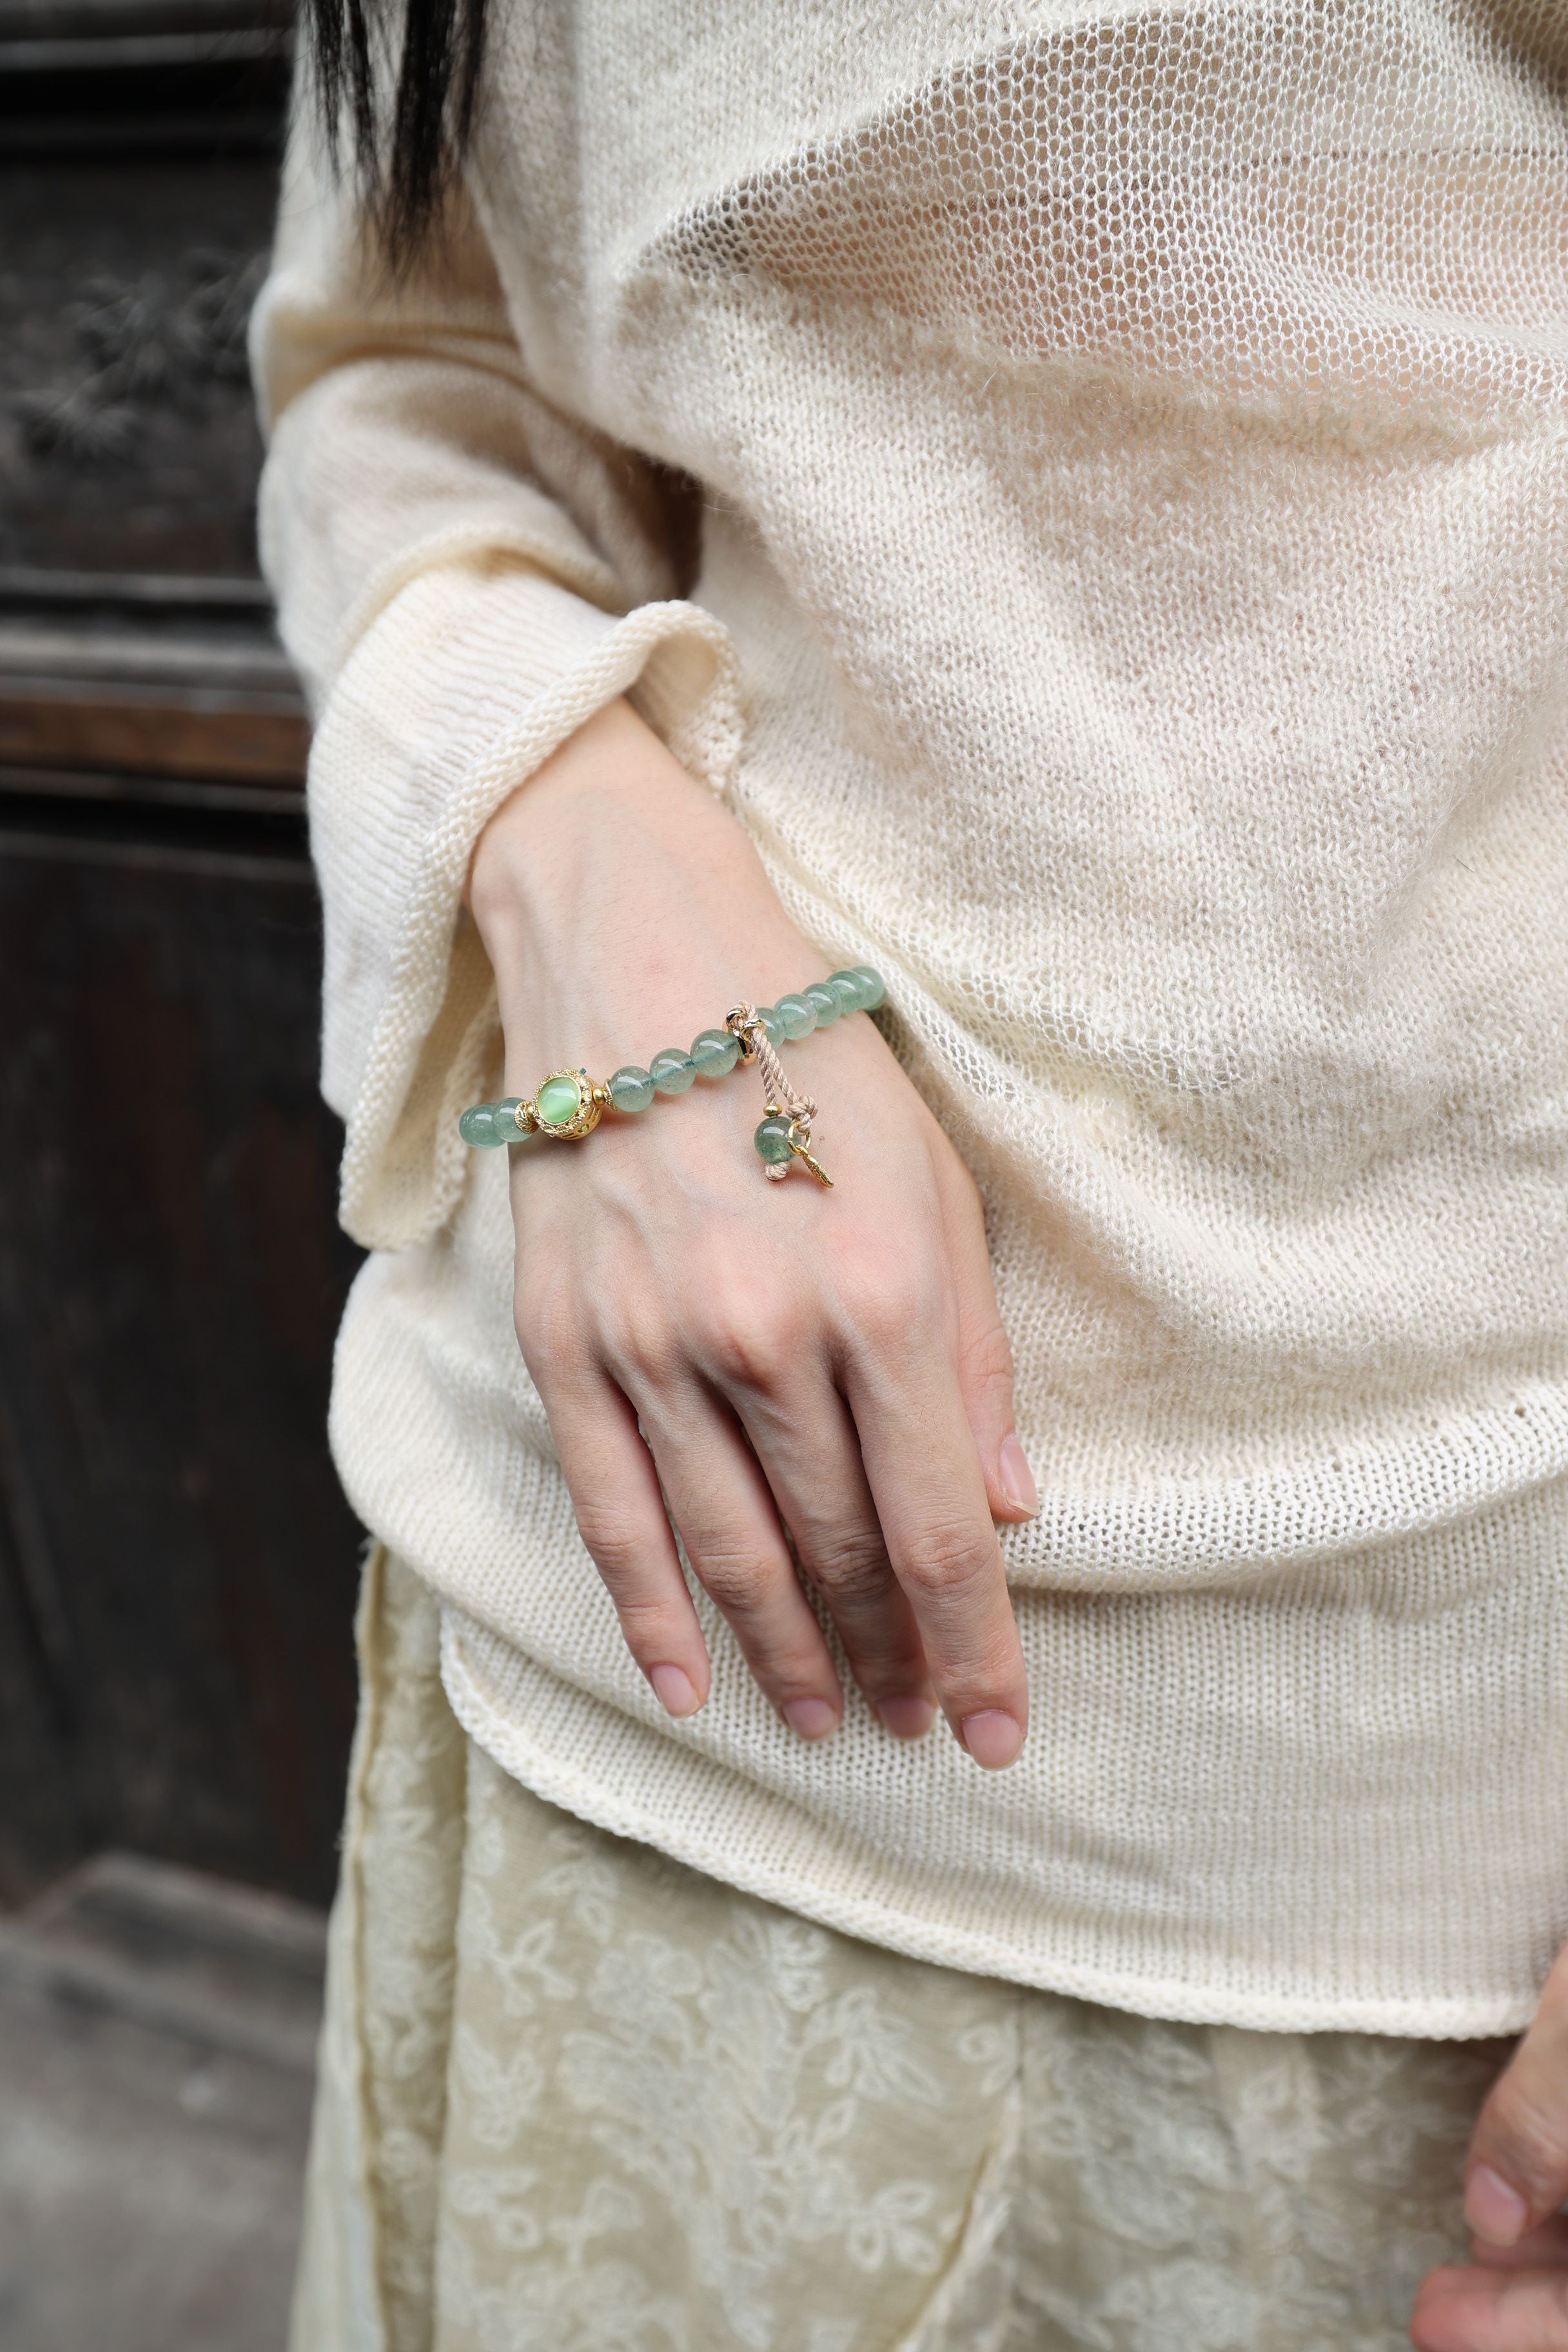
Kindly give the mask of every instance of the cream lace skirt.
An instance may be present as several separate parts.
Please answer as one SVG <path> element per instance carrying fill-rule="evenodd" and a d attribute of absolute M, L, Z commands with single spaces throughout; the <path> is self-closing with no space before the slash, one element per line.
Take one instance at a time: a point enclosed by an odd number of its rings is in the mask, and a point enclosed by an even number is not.
<path fill-rule="evenodd" d="M 507 1778 L 455 1723 L 438 1680 L 437 1607 L 413 1575 L 383 1555 L 371 1559 L 360 1622 L 363 1696 L 338 1901 L 291 2352 L 1396 2352 L 1421 2271 L 1464 2246 L 1458 2184 L 1469 2124 L 1504 2048 L 1164 2024 L 931 1967 L 843 1937 L 560 1813 Z"/>

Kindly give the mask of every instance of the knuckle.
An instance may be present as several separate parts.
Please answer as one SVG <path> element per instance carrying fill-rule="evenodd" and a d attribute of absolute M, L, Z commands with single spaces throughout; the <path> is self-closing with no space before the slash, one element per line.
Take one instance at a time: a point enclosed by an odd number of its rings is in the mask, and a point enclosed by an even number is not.
<path fill-rule="evenodd" d="M 745 1620 L 754 1618 L 766 1604 L 770 1580 L 766 1570 L 754 1549 L 721 1540 L 687 1540 L 688 1554 L 705 1590 L 728 1618 Z"/>
<path fill-rule="evenodd" d="M 880 1535 L 868 1529 L 816 1534 L 801 1547 L 803 1563 L 814 1582 L 837 1603 L 843 1605 L 887 1598 L 892 1576 Z"/>
<path fill-rule="evenodd" d="M 803 1337 L 801 1310 L 794 1299 L 776 1294 L 751 1297 L 742 1294 L 719 1300 L 704 1316 L 700 1346 L 705 1368 L 721 1387 L 767 1391 L 775 1390 L 800 1352 Z"/>
<path fill-rule="evenodd" d="M 879 1256 L 874 1262 L 858 1264 L 845 1278 L 839 1291 L 848 1327 L 861 1346 L 879 1355 L 900 1351 L 931 1333 L 938 1314 L 934 1289 L 910 1263 Z"/>
<path fill-rule="evenodd" d="M 671 1646 L 671 1638 L 682 1630 L 678 1613 L 665 1601 L 650 1596 L 622 1594 L 614 1594 L 616 1615 L 626 1644 L 635 1658 L 655 1661 Z"/>
<path fill-rule="evenodd" d="M 544 1381 L 565 1371 L 575 1363 L 582 1352 L 583 1330 L 579 1308 L 569 1294 L 560 1290 L 541 1291 L 520 1291 L 514 1302 L 513 1321 L 515 1334 L 523 1360 L 536 1381 Z"/>
<path fill-rule="evenodd" d="M 624 1303 L 606 1334 L 606 1352 L 613 1366 L 627 1383 L 646 1390 L 668 1386 L 679 1369 L 681 1352 L 670 1318 L 657 1306 L 636 1307 Z"/>
<path fill-rule="evenodd" d="M 1011 1390 L 1014 1375 L 1013 1359 L 1005 1332 L 999 1321 L 991 1321 L 967 1339 L 963 1349 L 962 1370 L 965 1386 L 973 1390 L 994 1391 Z"/>
<path fill-rule="evenodd" d="M 994 1533 L 967 1517 L 929 1519 L 913 1540 L 903 1573 L 906 1580 L 935 1600 L 956 1598 L 967 1593 L 993 1568 L 998 1552 Z"/>
<path fill-rule="evenodd" d="M 1510 2070 L 1494 2090 L 1478 2141 L 1487 2160 L 1521 2186 L 1539 2195 L 1552 2192 L 1568 2162 L 1568 2116 L 1555 2098 L 1549 2104 L 1517 2072 Z"/>
<path fill-rule="evenodd" d="M 579 1507 L 576 1511 L 579 1533 L 605 1584 L 621 1607 L 634 1605 L 628 1590 L 647 1563 L 648 1549 L 645 1534 L 629 1517 L 601 1506 Z"/>

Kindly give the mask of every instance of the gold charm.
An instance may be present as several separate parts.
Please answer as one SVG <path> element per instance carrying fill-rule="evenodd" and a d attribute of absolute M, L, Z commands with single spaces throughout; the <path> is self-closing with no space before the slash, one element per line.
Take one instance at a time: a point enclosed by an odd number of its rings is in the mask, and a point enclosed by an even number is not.
<path fill-rule="evenodd" d="M 796 1118 L 790 1121 L 788 1139 L 793 1151 L 823 1187 L 831 1190 L 833 1181 L 810 1150 L 809 1122 Z"/>

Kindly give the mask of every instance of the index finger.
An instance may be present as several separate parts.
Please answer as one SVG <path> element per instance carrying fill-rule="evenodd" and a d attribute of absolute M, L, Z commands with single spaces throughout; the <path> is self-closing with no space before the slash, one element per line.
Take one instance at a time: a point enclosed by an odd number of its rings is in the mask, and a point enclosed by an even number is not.
<path fill-rule="evenodd" d="M 892 1344 L 858 1350 L 844 1367 L 844 1384 L 890 1564 L 915 1613 L 935 1690 L 953 1733 L 978 1764 L 997 1770 L 1016 1759 L 1027 1729 L 1028 1702 L 1024 1662 L 985 1485 L 950 1346 L 942 1332 L 922 1331 L 918 1322 L 905 1325 Z"/>

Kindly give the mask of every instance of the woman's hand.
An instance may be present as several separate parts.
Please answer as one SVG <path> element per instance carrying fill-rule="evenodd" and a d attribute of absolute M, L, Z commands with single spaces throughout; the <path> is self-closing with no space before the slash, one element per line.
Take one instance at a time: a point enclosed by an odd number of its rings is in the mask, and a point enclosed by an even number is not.
<path fill-rule="evenodd" d="M 1536 2017 L 1481 2110 L 1471 2142 L 1466 2174 L 1466 2212 L 1473 2232 L 1469 2264 L 1439 2267 L 1422 2282 L 1409 2331 L 1419 2352 L 1568 2352 L 1568 2226 L 1559 2210 L 1568 2195 L 1568 1953 L 1566 1948 L 1549 1976 Z"/>
<path fill-rule="evenodd" d="M 1037 1497 L 1013 1428 L 1011 1359 L 997 1315 L 978 1200 L 968 1174 L 869 1021 L 857 1014 L 784 1052 L 794 1079 L 819 1106 L 812 1144 L 835 1181 L 826 1192 L 800 1171 L 770 1184 L 751 1142 L 763 1103 L 749 1070 L 604 1124 L 583 1144 L 542 1142 L 511 1153 L 518 1339 L 547 1412 L 583 1537 L 606 1586 L 632 1654 L 671 1715 L 690 1714 L 708 1696 L 710 1662 L 669 1531 L 672 1519 L 696 1574 L 730 1622 L 757 1682 L 788 1725 L 809 1739 L 835 1727 L 844 1703 L 826 1642 L 797 1581 L 785 1533 L 831 1613 L 858 1682 L 889 1732 L 919 1737 L 940 1706 L 974 1761 L 994 1769 L 1014 1759 L 1027 1727 L 1025 1674 L 993 1519 L 1030 1517 Z M 498 979 L 509 1093 L 529 1093 L 550 1068 L 582 1064 L 599 1077 L 714 1025 L 740 997 L 765 1003 L 816 975 L 822 960 L 788 921 L 743 832 L 623 703 L 583 728 L 496 815 L 475 852 L 469 899 Z"/>

